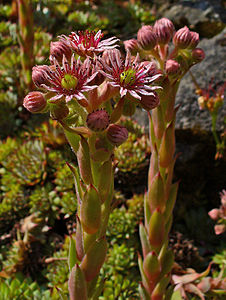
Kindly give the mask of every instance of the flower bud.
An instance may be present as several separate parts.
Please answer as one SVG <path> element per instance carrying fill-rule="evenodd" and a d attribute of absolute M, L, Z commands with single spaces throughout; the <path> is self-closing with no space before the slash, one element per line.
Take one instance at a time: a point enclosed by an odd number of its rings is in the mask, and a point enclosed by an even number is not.
<path fill-rule="evenodd" d="M 165 68 L 167 74 L 170 75 L 174 75 L 178 74 L 180 69 L 180 65 L 177 61 L 170 59 L 166 61 Z"/>
<path fill-rule="evenodd" d="M 43 93 L 36 91 L 32 91 L 34 92 L 31 92 L 24 98 L 23 105 L 29 112 L 34 113 L 40 113 L 46 108 L 47 102 L 45 98 Z"/>
<path fill-rule="evenodd" d="M 34 66 L 32 69 L 32 79 L 34 83 L 37 87 L 39 87 L 42 85 L 40 84 L 44 84 L 48 81 L 46 77 L 46 73 L 47 75 L 50 71 L 49 67 L 46 65 L 37 65 L 39 66 Z"/>
<path fill-rule="evenodd" d="M 219 235 L 225 232 L 226 228 L 225 224 L 218 224 L 220 225 L 215 225 L 214 228 L 216 236 L 217 235 Z"/>
<path fill-rule="evenodd" d="M 108 126 L 110 122 L 110 118 L 106 110 L 102 109 L 101 109 L 88 114 L 86 122 L 89 129 L 93 130 L 94 131 L 101 131 L 105 130 Z"/>
<path fill-rule="evenodd" d="M 184 27 L 178 30 L 175 34 L 173 38 L 173 42 L 175 46 L 181 49 L 184 49 L 189 47 L 189 46 L 192 41 L 192 35 L 190 31 L 187 26 L 184 26 Z"/>
<path fill-rule="evenodd" d="M 110 142 L 115 146 L 119 146 L 120 145 L 127 140 L 128 136 L 128 132 L 126 128 L 122 126 L 114 124 L 111 124 L 108 129 L 107 132 L 107 137 Z"/>
<path fill-rule="evenodd" d="M 191 55 L 194 62 L 197 63 L 201 62 L 205 57 L 205 52 L 200 48 L 195 48 L 194 50 L 193 48 Z"/>
<path fill-rule="evenodd" d="M 61 40 L 62 41 L 51 42 L 50 45 L 50 60 L 52 60 L 54 56 L 59 62 L 62 62 L 63 56 L 64 55 L 66 56 L 67 60 L 70 60 L 72 53 L 72 52 L 69 46 L 65 41 Z"/>
<path fill-rule="evenodd" d="M 196 32 L 190 32 L 191 36 L 191 40 L 189 46 L 190 49 L 192 49 L 196 48 L 197 44 L 198 46 L 199 40 L 199 34 Z"/>
<path fill-rule="evenodd" d="M 153 28 L 155 33 L 156 33 L 157 39 L 159 44 L 168 44 L 170 41 L 173 35 L 175 29 L 173 24 L 170 20 L 166 18 L 162 18 L 162 19 L 156 21 Z"/>
<path fill-rule="evenodd" d="M 202 96 L 198 97 L 198 103 L 200 110 L 202 110 L 206 108 L 206 105 L 207 101 L 206 97 Z"/>
<path fill-rule="evenodd" d="M 50 104 L 50 115 L 53 120 L 62 120 L 68 116 L 69 112 L 69 110 L 66 104 L 62 102 L 55 104 Z"/>
<path fill-rule="evenodd" d="M 156 45 L 157 41 L 157 37 L 154 31 L 153 32 L 153 27 L 149 25 L 143 25 L 139 30 L 137 34 L 137 39 L 141 47 L 145 50 L 152 50 Z"/>
<path fill-rule="evenodd" d="M 129 39 L 131 40 L 127 40 L 123 42 L 124 44 L 125 50 L 130 52 L 132 55 L 136 55 L 139 50 L 139 45 L 137 40 L 135 39 Z"/>
<path fill-rule="evenodd" d="M 160 101 L 158 95 L 154 91 L 152 95 L 142 95 L 140 102 L 141 106 L 146 110 L 148 111 L 152 109 L 153 109 L 159 105 Z"/>
<path fill-rule="evenodd" d="M 208 212 L 208 216 L 209 215 L 211 219 L 216 220 L 219 218 L 219 209 L 212 209 L 212 210 Z"/>

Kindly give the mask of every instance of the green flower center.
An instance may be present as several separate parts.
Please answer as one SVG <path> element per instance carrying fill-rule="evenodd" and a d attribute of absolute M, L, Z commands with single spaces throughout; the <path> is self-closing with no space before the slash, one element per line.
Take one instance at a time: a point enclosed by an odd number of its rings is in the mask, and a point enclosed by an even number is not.
<path fill-rule="evenodd" d="M 133 69 L 129 69 L 125 71 L 123 71 L 120 75 L 120 82 L 123 83 L 127 85 L 132 85 L 135 81 L 136 79 L 135 74 L 136 76 L 136 71 Z"/>
<path fill-rule="evenodd" d="M 61 85 L 67 90 L 71 90 L 75 89 L 78 83 L 78 79 L 74 76 L 70 74 L 64 74 L 66 75 L 62 78 L 61 83 Z"/>

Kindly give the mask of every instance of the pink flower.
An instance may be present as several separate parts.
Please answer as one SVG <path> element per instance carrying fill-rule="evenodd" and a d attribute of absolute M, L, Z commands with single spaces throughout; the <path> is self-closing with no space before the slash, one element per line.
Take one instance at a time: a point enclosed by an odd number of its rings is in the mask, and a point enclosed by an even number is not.
<path fill-rule="evenodd" d="M 113 48 L 117 47 L 116 42 L 119 41 L 116 37 L 112 37 L 107 39 L 101 40 L 103 36 L 100 29 L 98 32 L 85 30 L 87 31 L 78 31 L 78 33 L 72 32 L 68 37 L 64 35 L 60 36 L 60 40 L 65 42 L 66 41 L 71 48 L 80 56 L 86 57 L 87 56 L 93 57 L 95 53 L 96 55 L 103 52 L 105 50 L 113 49 Z"/>
<path fill-rule="evenodd" d="M 50 68 L 46 65 L 37 65 L 32 68 L 32 79 L 35 85 L 40 88 L 41 84 L 47 83 L 46 82 L 46 72 L 50 72 L 49 69 Z"/>
<path fill-rule="evenodd" d="M 55 93 L 55 95 L 49 100 L 52 102 L 56 102 L 64 98 L 67 102 L 74 98 L 78 100 L 86 100 L 84 93 L 97 88 L 97 85 L 90 86 L 89 84 L 95 77 L 97 73 L 96 72 L 90 75 L 91 69 L 91 62 L 88 58 L 82 63 L 80 59 L 75 59 L 73 54 L 71 60 L 70 66 L 65 56 L 63 56 L 62 67 L 59 64 L 57 60 L 53 58 L 54 65 L 48 67 L 48 70 L 44 73 L 47 81 L 45 84 L 41 84 L 41 87 L 45 88 L 48 91 Z"/>
<path fill-rule="evenodd" d="M 139 45 L 137 40 L 135 39 L 131 39 L 129 40 L 123 41 L 124 46 L 126 51 L 130 51 L 132 55 L 136 55 L 139 50 Z"/>
<path fill-rule="evenodd" d="M 68 60 L 69 60 L 72 54 L 72 52 L 68 44 L 64 41 L 57 41 L 55 42 L 51 42 L 50 45 L 50 61 L 53 60 L 53 56 L 54 57 L 60 62 L 62 62 L 63 55 L 65 55 Z"/>
<path fill-rule="evenodd" d="M 152 66 L 152 63 L 145 65 L 138 62 L 139 56 L 138 54 L 133 62 L 131 60 L 131 55 L 128 51 L 124 62 L 121 57 L 119 50 L 113 50 L 108 52 L 109 64 L 107 64 L 105 60 L 102 60 L 103 65 L 105 70 L 99 72 L 103 72 L 110 81 L 109 82 L 110 85 L 115 88 L 119 88 L 121 97 L 127 96 L 127 93 L 136 99 L 141 100 L 142 96 L 154 95 L 153 90 L 160 88 L 157 86 L 149 86 L 152 82 L 162 75 L 158 74 L 153 76 L 148 75 L 149 70 Z"/>
<path fill-rule="evenodd" d="M 217 235 L 219 235 L 225 232 L 226 228 L 226 226 L 223 224 L 218 224 L 220 225 L 215 225 L 214 228 L 216 236 Z"/>
<path fill-rule="evenodd" d="M 219 209 L 212 209 L 212 210 L 208 212 L 208 216 L 209 215 L 211 219 L 216 220 L 219 218 Z"/>

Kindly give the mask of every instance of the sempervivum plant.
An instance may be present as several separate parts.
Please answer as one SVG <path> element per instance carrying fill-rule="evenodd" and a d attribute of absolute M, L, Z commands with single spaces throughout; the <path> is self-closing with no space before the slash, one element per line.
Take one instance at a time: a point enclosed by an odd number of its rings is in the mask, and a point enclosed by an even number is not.
<path fill-rule="evenodd" d="M 77 223 L 76 236 L 70 240 L 69 261 L 69 293 L 71 299 L 96 299 L 101 293 L 101 286 L 95 289 L 98 275 L 101 267 L 105 261 L 107 250 L 106 232 L 109 216 L 112 209 L 112 201 L 114 188 L 113 163 L 112 159 L 116 148 L 128 139 L 128 131 L 120 122 L 120 118 L 125 111 L 131 115 L 135 111 L 132 106 L 137 105 L 143 106 L 143 99 L 146 110 L 151 110 L 159 104 L 159 99 L 155 91 L 160 87 L 151 85 L 161 75 L 149 73 L 152 64 L 140 64 L 138 55 L 133 62 L 129 51 L 124 58 L 116 48 L 117 39 L 113 37 L 104 40 L 101 31 L 95 32 L 86 31 L 77 33 L 73 32 L 68 36 L 61 36 L 59 42 L 51 43 L 50 56 L 50 64 L 33 68 L 32 78 L 39 91 L 30 92 L 24 99 L 24 105 L 31 113 L 41 113 L 50 110 L 50 116 L 60 124 L 71 147 L 77 158 L 78 169 L 72 163 L 67 164 L 74 175 L 77 204 Z"/>

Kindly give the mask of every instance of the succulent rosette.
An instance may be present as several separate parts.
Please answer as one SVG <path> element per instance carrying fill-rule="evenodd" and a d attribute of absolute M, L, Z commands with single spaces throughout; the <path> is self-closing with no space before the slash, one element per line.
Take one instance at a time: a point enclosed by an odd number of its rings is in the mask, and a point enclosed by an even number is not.
<path fill-rule="evenodd" d="M 115 49 L 116 50 L 109 51 L 108 55 L 109 63 L 105 63 L 107 62 L 103 58 L 102 62 L 104 67 L 104 71 L 101 71 L 109 80 L 110 85 L 115 88 L 119 88 L 120 96 L 123 97 L 129 95 L 138 100 L 141 100 L 142 96 L 154 96 L 154 90 L 161 88 L 158 86 L 151 86 L 149 85 L 161 76 L 159 73 L 153 76 L 149 76 L 148 71 L 152 67 L 152 63 L 146 65 L 139 63 L 139 57 L 138 53 L 136 57 L 132 62 L 130 52 L 127 52 L 125 61 L 122 59 L 119 51 Z"/>

